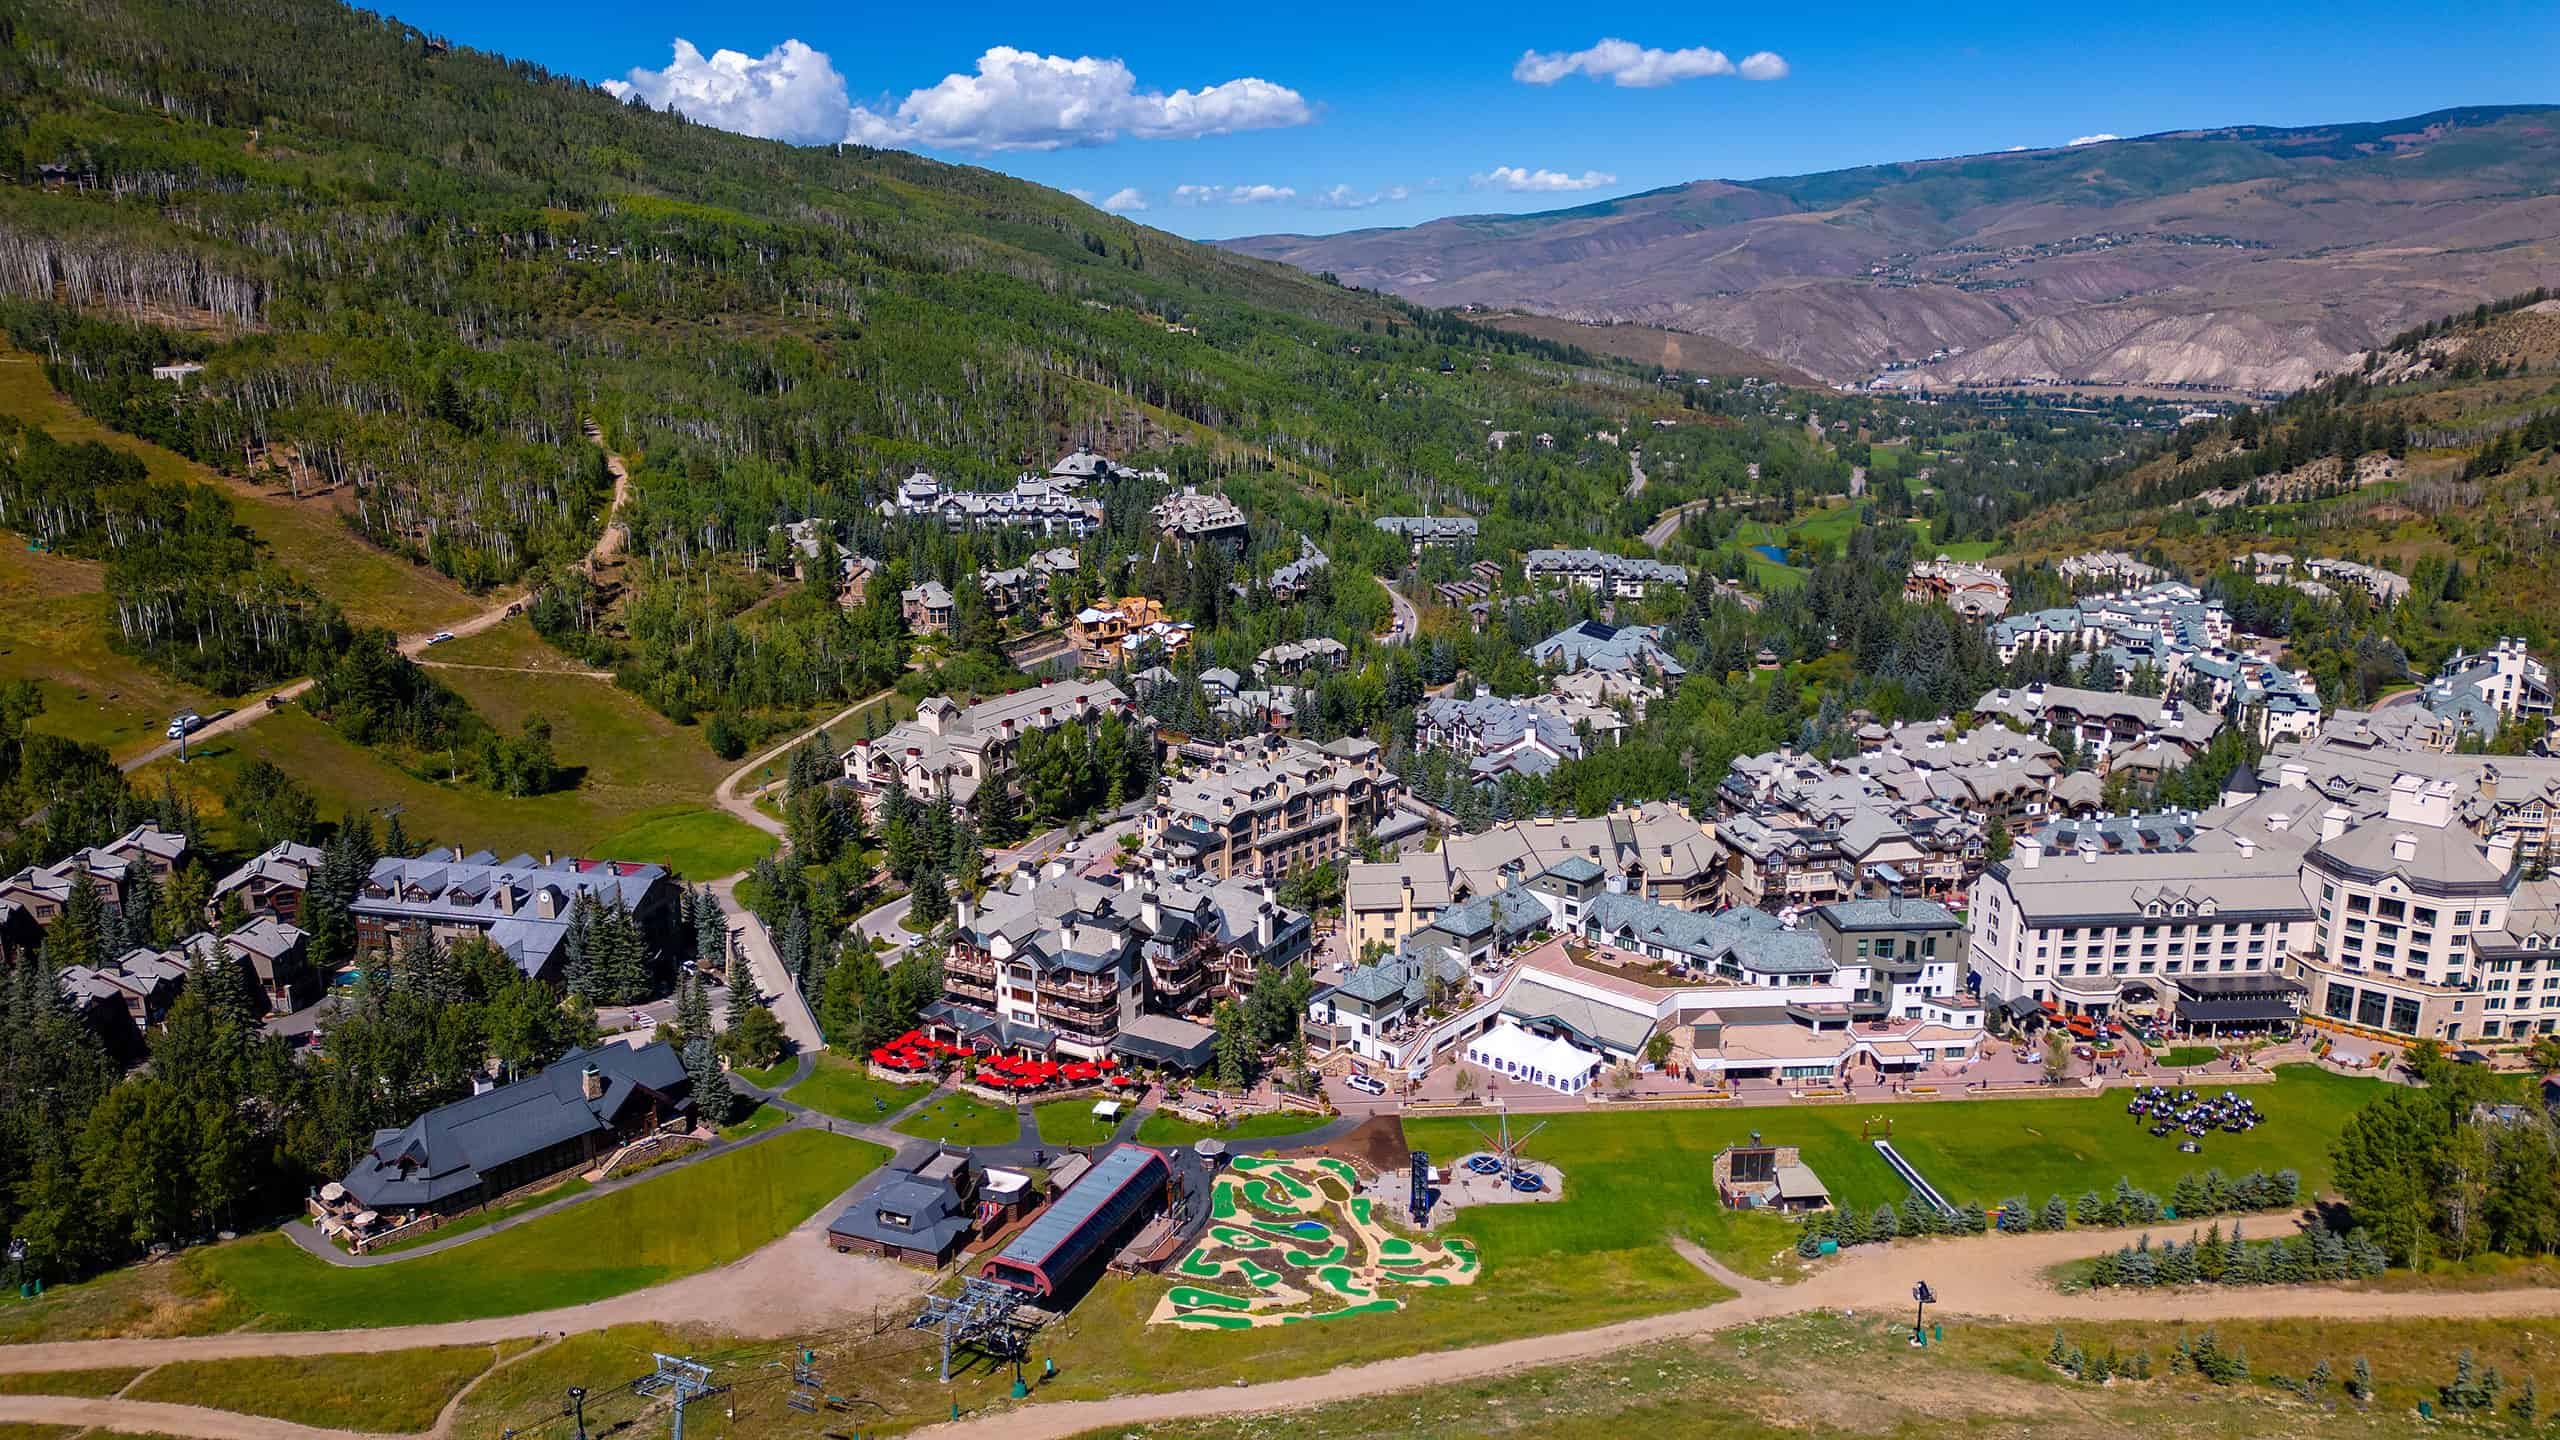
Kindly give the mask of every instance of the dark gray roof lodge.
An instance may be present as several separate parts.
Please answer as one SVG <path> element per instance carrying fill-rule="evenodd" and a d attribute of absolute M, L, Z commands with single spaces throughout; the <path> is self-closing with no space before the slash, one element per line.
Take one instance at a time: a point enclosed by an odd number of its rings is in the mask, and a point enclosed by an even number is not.
<path fill-rule="evenodd" d="M 382 1211 L 431 1206 L 479 1187 L 486 1173 L 588 1134 L 612 1131 L 634 1101 L 655 1095 L 672 1112 L 691 1111 L 690 1077 L 673 1046 L 660 1041 L 644 1047 L 610 1044 L 566 1053 L 539 1074 L 432 1109 L 401 1128 L 377 1131 L 370 1149 L 342 1179 L 347 1191 L 366 1208 Z M 584 1075 L 591 1066 L 600 1074 L 601 1093 L 591 1100 L 585 1092 Z"/>

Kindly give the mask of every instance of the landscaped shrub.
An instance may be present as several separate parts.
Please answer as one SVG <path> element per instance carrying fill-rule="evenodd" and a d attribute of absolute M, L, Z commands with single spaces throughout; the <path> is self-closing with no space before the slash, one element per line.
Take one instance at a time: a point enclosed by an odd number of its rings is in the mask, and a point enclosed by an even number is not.
<path fill-rule="evenodd" d="M 1843 1248 L 1906 1237 L 1983 1234 L 1992 1229 L 2011 1234 L 2062 1230 L 2078 1225 L 2115 1227 L 2156 1223 L 2169 1211 L 2159 1198 L 2121 1178 L 2110 1196 L 2087 1190 L 2073 1203 L 2056 1194 L 2037 1207 L 2023 1194 L 2002 1201 L 1996 1222 L 1979 1205 L 1968 1203 L 1948 1215 L 1912 1193 L 1898 1206 L 1880 1205 L 1872 1212 L 1832 1210 L 1809 1216 L 1800 1228 L 1796 1249 L 1807 1259 L 1818 1255 L 1821 1242 L 1827 1238 Z M 2182 1175 L 2172 1194 L 2177 1219 L 2285 1208 L 2300 1203 L 2300 1176 L 2290 1169 L 2272 1173 L 2252 1170 L 2234 1180 L 2214 1168 Z M 2187 1283 L 2152 1280 L 2094 1282 L 2129 1284 Z"/>
<path fill-rule="evenodd" d="M 2263 1242 L 2246 1242 L 2237 1224 L 2226 1236 L 2217 1224 L 2207 1236 L 2152 1247 L 2148 1236 L 2111 1254 L 2101 1254 L 2092 1263 L 2089 1282 L 2093 1286 L 2139 1288 L 2200 1283 L 2234 1285 L 2281 1284 L 2352 1279 L 2381 1274 L 2388 1256 L 2362 1229 L 2342 1237 L 2325 1229 Z"/>

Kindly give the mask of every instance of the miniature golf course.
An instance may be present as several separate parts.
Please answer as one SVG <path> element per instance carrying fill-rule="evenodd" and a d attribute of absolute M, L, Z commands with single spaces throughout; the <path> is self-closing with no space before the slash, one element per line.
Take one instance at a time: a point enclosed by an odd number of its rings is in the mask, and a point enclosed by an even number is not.
<path fill-rule="evenodd" d="M 1392 1234 L 1375 1220 L 1371 1199 L 1355 1195 L 1359 1177 L 1350 1164 L 1331 1157 L 1291 1160 L 1241 1157 L 1212 1183 L 1212 1220 L 1200 1243 L 1173 1268 L 1176 1284 L 1159 1302 L 1149 1323 L 1221 1329 L 1291 1324 L 1402 1308 L 1388 1291 L 1392 1286 L 1472 1284 L 1481 1268 L 1475 1250 L 1464 1240 L 1419 1241 Z"/>

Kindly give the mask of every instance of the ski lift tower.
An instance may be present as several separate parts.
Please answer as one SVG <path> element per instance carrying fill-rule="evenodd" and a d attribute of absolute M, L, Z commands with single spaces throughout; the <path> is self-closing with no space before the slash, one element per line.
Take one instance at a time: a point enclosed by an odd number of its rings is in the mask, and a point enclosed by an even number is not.
<path fill-rule="evenodd" d="M 1018 1362 L 1028 1351 L 1028 1327 L 1016 1318 L 1021 1295 L 1009 1287 L 978 1277 L 970 1277 L 956 1296 L 927 1295 L 917 1316 L 909 1322 L 909 1329 L 938 1329 L 942 1344 L 940 1379 L 947 1384 L 951 1377 L 951 1362 L 954 1350 L 965 1345 L 997 1359 Z"/>
<path fill-rule="evenodd" d="M 683 1440 L 685 1408 L 691 1403 L 728 1389 L 711 1383 L 711 1367 L 689 1358 L 658 1353 L 653 1355 L 657 1368 L 654 1373 L 633 1383 L 633 1392 L 646 1397 L 669 1396 L 672 1401 L 671 1440 Z"/>

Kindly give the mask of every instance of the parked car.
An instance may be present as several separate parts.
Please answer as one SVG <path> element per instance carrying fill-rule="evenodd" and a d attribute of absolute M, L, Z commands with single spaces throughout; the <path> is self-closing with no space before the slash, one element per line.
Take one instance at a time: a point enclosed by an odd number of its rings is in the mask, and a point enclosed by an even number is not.
<path fill-rule="evenodd" d="M 429 639 L 427 644 L 434 645 L 444 643 L 455 639 L 453 632 L 447 631 L 437 631 Z"/>
<path fill-rule="evenodd" d="M 1357 1092 L 1375 1097 L 1383 1097 L 1388 1092 L 1384 1082 L 1375 1077 L 1362 1072 L 1355 1072 L 1348 1077 L 1346 1082 L 1349 1087 Z"/>
<path fill-rule="evenodd" d="M 179 739 L 198 730 L 206 723 L 203 717 L 196 712 L 189 711 L 173 716 L 165 732 L 169 739 Z"/>

